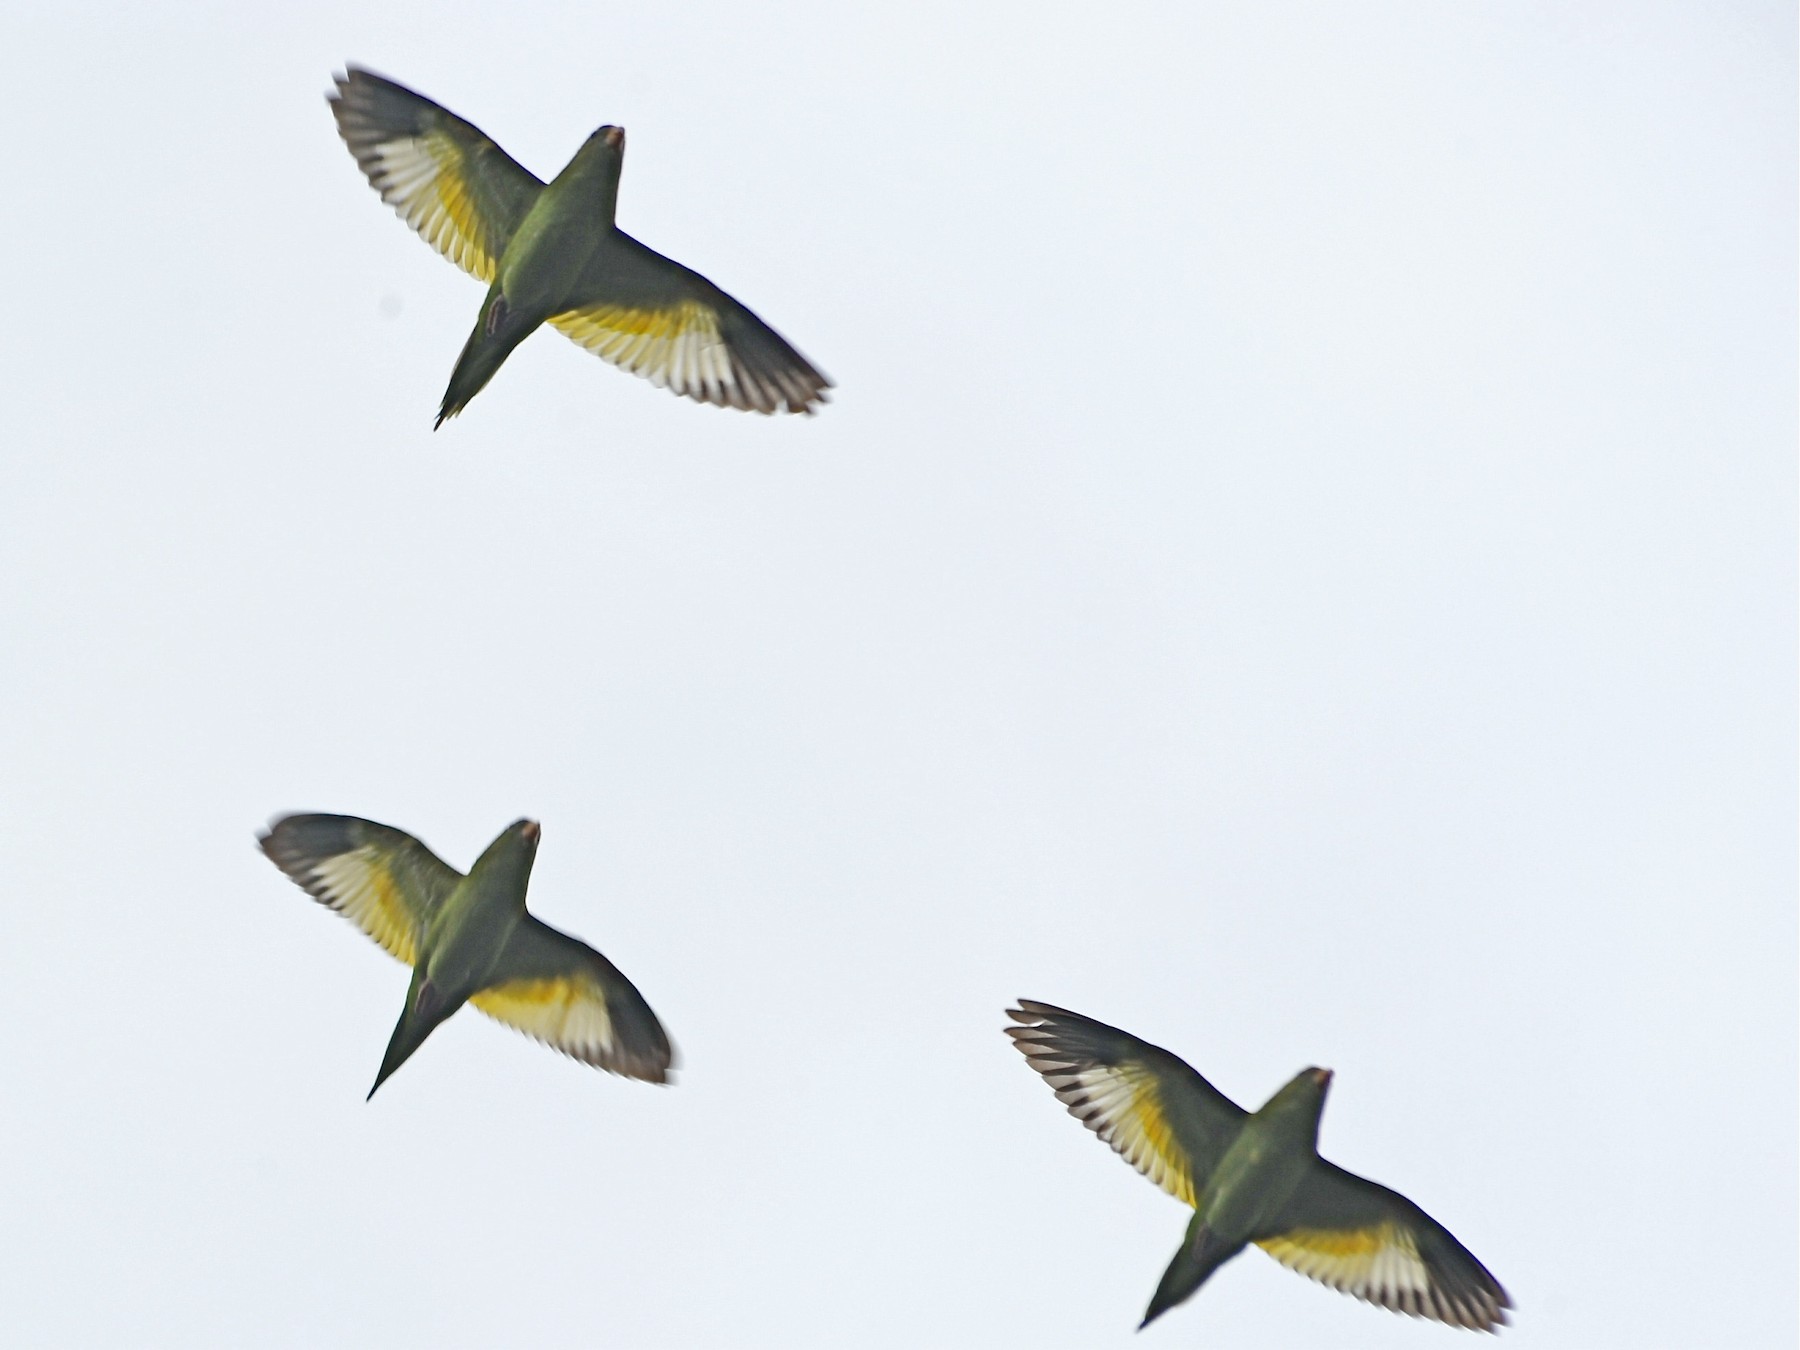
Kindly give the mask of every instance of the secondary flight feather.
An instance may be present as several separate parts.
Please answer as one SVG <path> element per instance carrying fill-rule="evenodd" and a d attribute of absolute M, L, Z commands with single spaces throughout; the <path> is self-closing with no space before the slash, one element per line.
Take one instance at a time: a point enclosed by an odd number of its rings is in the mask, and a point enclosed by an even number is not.
<path fill-rule="evenodd" d="M 550 184 L 537 179 L 475 126 L 397 82 L 352 65 L 328 98 L 340 134 L 374 189 L 436 250 L 489 287 L 441 404 L 436 425 L 462 411 L 524 338 L 546 322 L 614 365 L 696 401 L 764 413 L 812 413 L 832 383 L 754 313 L 704 277 L 644 246 L 615 226 L 615 211 L 626 133 L 616 125 L 598 128 Z"/>

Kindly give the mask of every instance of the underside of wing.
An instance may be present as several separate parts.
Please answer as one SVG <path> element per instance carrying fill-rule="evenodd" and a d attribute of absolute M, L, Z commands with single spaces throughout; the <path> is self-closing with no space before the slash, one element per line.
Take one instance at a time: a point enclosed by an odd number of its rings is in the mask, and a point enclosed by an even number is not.
<path fill-rule="evenodd" d="M 1052 1005 L 1021 999 L 1017 1008 L 1006 1010 L 1017 1025 L 1004 1028 L 1017 1047 L 1072 1113 L 1144 1175 L 1190 1207 L 1196 1203 L 1196 1179 L 1208 1177 L 1243 1122 L 1245 1113 L 1178 1057 L 1118 1029 Z"/>
<path fill-rule="evenodd" d="M 402 85 L 353 66 L 336 80 L 336 93 L 328 96 L 340 133 L 371 184 L 399 215 L 446 258 L 483 282 L 491 282 L 501 255 L 543 184 L 471 124 Z"/>
<path fill-rule="evenodd" d="M 776 332 L 744 306 L 695 273 L 616 231 L 584 272 L 578 291 L 582 301 L 548 321 L 578 344 L 624 370 L 700 402 L 769 414 L 783 411 L 812 414 L 832 384 Z"/>
<path fill-rule="evenodd" d="M 670 1042 L 654 1013 L 630 981 L 596 950 L 528 916 L 511 938 L 497 965 L 497 982 L 473 996 L 469 1001 L 485 1014 L 576 1059 L 616 1074 L 656 1083 L 668 1082 L 674 1058 Z"/>
<path fill-rule="evenodd" d="M 416 839 L 402 831 L 357 817 L 305 813 L 276 819 L 259 841 L 264 852 L 279 868 L 317 900 L 350 919 L 394 957 L 410 965 L 414 963 L 419 932 L 462 877 Z"/>
<path fill-rule="evenodd" d="M 1506 1323 L 1510 1299 L 1500 1284 L 1450 1232 L 1401 1195 L 1322 1161 L 1302 1184 L 1275 1225 L 1280 1232 L 1256 1240 L 1258 1245 L 1287 1267 L 1343 1292 L 1393 1310 L 1465 1328 L 1492 1331 Z"/>

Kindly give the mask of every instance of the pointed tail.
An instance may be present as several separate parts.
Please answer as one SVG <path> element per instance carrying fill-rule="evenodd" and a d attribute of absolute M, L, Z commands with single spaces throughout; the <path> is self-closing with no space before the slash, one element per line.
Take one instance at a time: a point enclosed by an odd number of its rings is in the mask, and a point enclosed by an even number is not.
<path fill-rule="evenodd" d="M 485 300 L 476 323 L 457 361 L 434 424 L 434 431 L 447 419 L 456 415 L 484 388 L 515 347 L 538 326 L 539 320 L 527 320 L 511 309 L 496 283 Z"/>
<path fill-rule="evenodd" d="M 401 1014 L 389 1042 L 378 1074 L 366 1100 L 371 1099 L 376 1091 L 423 1043 L 434 1029 L 455 1010 L 455 1006 L 447 1006 L 433 985 L 415 968 L 414 978 Z"/>
<path fill-rule="evenodd" d="M 1182 1245 L 1167 1268 L 1139 1326 L 1139 1331 L 1169 1309 L 1190 1298 L 1217 1268 L 1244 1249 L 1243 1242 L 1229 1243 L 1215 1237 L 1196 1213 L 1189 1226 Z"/>

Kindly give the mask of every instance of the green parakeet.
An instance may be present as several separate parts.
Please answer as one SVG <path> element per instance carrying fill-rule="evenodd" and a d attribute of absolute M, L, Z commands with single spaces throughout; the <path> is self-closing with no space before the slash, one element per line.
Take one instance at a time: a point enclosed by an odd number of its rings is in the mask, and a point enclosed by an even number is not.
<path fill-rule="evenodd" d="M 478 128 L 396 82 L 351 66 L 328 98 L 342 138 L 376 191 L 441 254 L 490 287 L 452 376 L 436 421 L 456 415 L 484 387 L 515 346 L 545 321 L 605 360 L 697 401 L 759 412 L 813 412 L 832 383 L 754 313 L 700 275 L 646 247 L 616 227 L 615 208 L 626 133 L 605 125 L 591 135 L 564 169 L 547 186 L 512 159 Z"/>
<path fill-rule="evenodd" d="M 350 816 L 307 814 L 277 818 L 259 840 L 263 853 L 311 896 L 355 922 L 388 953 L 414 968 L 406 1000 L 369 1097 L 420 1046 L 433 1029 L 466 1003 L 578 1060 L 617 1074 L 657 1083 L 667 1082 L 674 1056 L 664 1030 L 638 990 L 600 952 L 530 916 L 524 900 L 541 832 L 536 821 L 517 820 L 495 839 L 465 876 L 441 861 L 420 840 L 394 828 Z"/>
<path fill-rule="evenodd" d="M 1005 1032 L 1072 1113 L 1148 1178 L 1195 1211 L 1181 1247 L 1164 1274 L 1140 1327 L 1193 1295 L 1214 1270 L 1253 1243 L 1293 1270 L 1371 1303 L 1456 1326 L 1491 1331 L 1506 1323 L 1510 1299 L 1499 1283 L 1453 1235 L 1404 1196 L 1324 1161 L 1317 1153 L 1317 1129 L 1332 1073 L 1315 1067 L 1299 1073 L 1255 1113 L 1246 1113 L 1175 1055 L 1113 1027 L 1051 1005 L 1021 999 Z"/>

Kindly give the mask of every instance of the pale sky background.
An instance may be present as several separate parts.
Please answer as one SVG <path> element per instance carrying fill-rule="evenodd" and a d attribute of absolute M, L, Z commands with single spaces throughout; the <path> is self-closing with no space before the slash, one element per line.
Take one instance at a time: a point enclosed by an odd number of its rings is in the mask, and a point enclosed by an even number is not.
<path fill-rule="evenodd" d="M 1068 1117 L 999 1032 L 1013 997 L 1061 1002 L 1168 1046 L 1249 1107 L 1309 1063 L 1336 1068 L 1322 1151 L 1412 1197 L 1454 1231 L 1514 1294 L 1516 1347 L 1792 1345 L 1796 1330 L 1795 21 L 1789 4 L 624 5 L 9 5 L 0 21 L 9 293 L 0 513 L 6 978 L 0 982 L 0 1299 L 9 1342 L 45 1346 L 737 1347 L 1450 1346 L 1473 1338 L 1354 1303 L 1249 1252 L 1139 1340 L 1132 1332 L 1187 1217 Z M 629 128 L 621 226 L 736 293 L 841 385 L 818 418 L 767 420 L 680 401 L 544 332 L 442 433 L 430 422 L 482 293 L 382 206 L 337 138 L 323 96 L 346 60 L 390 74 L 470 119 L 546 178 L 603 122 Z M 277 874 L 253 845 L 271 815 L 345 811 L 408 828 L 461 868 L 515 816 L 544 821 L 532 906 L 613 957 L 661 1014 L 684 1059 L 670 1090 L 603 1076 L 465 1011 L 364 1104 L 407 982 L 404 969 Z"/>

